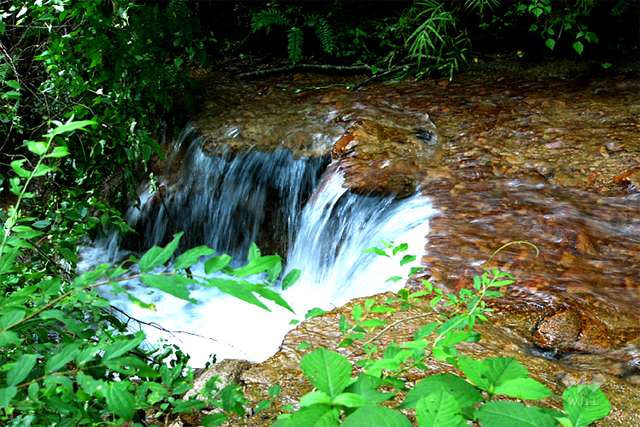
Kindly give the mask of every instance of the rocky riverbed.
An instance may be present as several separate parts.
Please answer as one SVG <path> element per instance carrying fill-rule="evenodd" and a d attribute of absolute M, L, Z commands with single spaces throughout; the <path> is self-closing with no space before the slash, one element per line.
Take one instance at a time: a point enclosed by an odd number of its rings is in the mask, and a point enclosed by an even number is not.
<path fill-rule="evenodd" d="M 200 78 L 208 91 L 204 108 L 194 121 L 210 152 L 286 148 L 301 156 L 332 155 L 333 166 L 344 173 L 346 186 L 353 192 L 407 196 L 419 187 L 440 213 L 433 219 L 422 258 L 429 279 L 442 288 L 457 289 L 470 285 L 473 274 L 480 272 L 497 248 L 511 241 L 526 241 L 538 247 L 538 256 L 530 245 L 511 245 L 490 261 L 518 278 L 505 297 L 494 302 L 495 313 L 490 324 L 483 326 L 481 342 L 463 346 L 463 352 L 479 357 L 513 356 L 525 363 L 534 377 L 558 391 L 574 382 L 599 382 L 613 403 L 613 414 L 600 425 L 615 426 L 640 425 L 640 80 L 637 74 L 594 77 L 567 64 L 531 70 L 508 66 L 470 71 L 452 81 L 444 80 L 371 84 L 353 92 L 347 86 L 358 78 L 299 75 L 274 77 L 258 81 L 239 81 L 228 75 L 204 73 Z M 290 403 L 309 390 L 298 368 L 301 341 L 334 349 L 339 341 L 337 318 L 351 309 L 347 306 L 303 323 L 287 335 L 278 353 L 263 363 L 243 366 L 235 375 L 255 401 L 264 398 L 267 388 L 276 382 L 284 387 L 275 407 Z M 423 323 L 408 322 L 383 340 L 408 338 Z M 269 411 L 245 420 L 236 420 L 235 425 L 267 425 L 276 412 Z M 453 369 L 431 361 L 434 372 Z"/>

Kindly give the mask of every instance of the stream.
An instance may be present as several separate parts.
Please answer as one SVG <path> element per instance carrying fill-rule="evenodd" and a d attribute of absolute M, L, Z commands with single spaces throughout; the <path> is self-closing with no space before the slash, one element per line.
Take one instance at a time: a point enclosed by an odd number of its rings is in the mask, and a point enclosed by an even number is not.
<path fill-rule="evenodd" d="M 517 354 L 547 384 L 594 379 L 627 398 L 615 403 L 621 407 L 640 407 L 640 299 L 640 81 L 637 76 L 600 79 L 586 76 L 568 66 L 564 68 L 523 70 L 497 69 L 463 75 L 452 82 L 438 79 L 367 86 L 355 92 L 347 89 L 348 77 L 302 75 L 273 77 L 265 81 L 239 81 L 218 72 L 199 76 L 207 95 L 202 110 L 170 148 L 168 160 L 156 167 L 160 190 L 153 192 L 147 183 L 141 187 L 139 208 L 131 207 L 127 218 L 140 237 L 119 242 L 113 236 L 84 249 L 81 268 L 168 241 L 173 232 L 185 230 L 185 247 L 206 243 L 241 260 L 252 241 L 268 252 L 284 254 L 287 269 L 299 268 L 304 272 L 299 282 L 283 294 L 301 319 L 309 308 L 332 309 L 355 298 L 398 289 L 384 279 L 408 272 L 394 260 L 362 253 L 382 240 L 408 243 L 432 282 L 449 290 L 468 286 L 473 275 L 479 273 L 496 249 L 514 240 L 531 243 L 509 245 L 491 261 L 518 279 L 504 297 L 493 302 L 492 335 L 483 337 L 488 354 Z M 179 335 L 163 337 L 181 344 L 200 367 L 212 352 L 220 357 L 263 361 L 280 349 L 278 355 L 252 369 L 247 377 L 287 382 L 276 374 L 287 366 L 302 332 L 292 331 L 281 345 L 293 315 L 275 309 L 272 314 L 205 290 L 195 294 L 202 304 L 189 305 L 158 295 L 158 311 L 142 313 L 125 304 L 122 308 L 168 329 L 190 331 L 204 337 Z M 301 328 L 327 340 L 336 318 L 330 315 L 326 323 L 312 321 Z M 144 327 L 152 341 L 162 338 L 158 330 Z"/>

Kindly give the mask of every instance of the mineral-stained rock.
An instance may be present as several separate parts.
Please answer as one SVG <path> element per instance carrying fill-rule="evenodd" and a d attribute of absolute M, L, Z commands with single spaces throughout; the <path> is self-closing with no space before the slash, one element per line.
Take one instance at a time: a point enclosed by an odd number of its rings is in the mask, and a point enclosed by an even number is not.
<path fill-rule="evenodd" d="M 427 172 L 430 161 L 434 155 L 436 139 L 435 130 L 427 121 L 421 127 L 411 128 L 387 125 L 367 119 L 356 121 L 334 145 L 332 151 L 332 156 L 345 176 L 345 183 L 353 192 L 365 194 L 395 194 L 399 197 L 407 197 L 415 192 L 419 181 Z"/>

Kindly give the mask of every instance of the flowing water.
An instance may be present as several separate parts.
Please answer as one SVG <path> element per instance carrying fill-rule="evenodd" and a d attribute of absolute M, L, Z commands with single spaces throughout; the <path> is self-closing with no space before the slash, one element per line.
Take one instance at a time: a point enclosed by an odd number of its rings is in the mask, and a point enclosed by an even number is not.
<path fill-rule="evenodd" d="M 312 308 L 331 309 L 355 297 L 375 294 L 402 286 L 402 282 L 395 284 L 384 281 L 387 277 L 407 274 L 410 266 L 401 267 L 397 259 L 362 252 L 385 241 L 405 242 L 416 255 L 422 254 L 429 228 L 429 220 L 435 212 L 429 199 L 419 194 L 398 201 L 394 196 L 356 195 L 346 189 L 342 174 L 334 168 L 327 168 L 328 157 L 296 157 L 287 149 L 215 155 L 202 151 L 202 141 L 192 127 L 188 127 L 173 147 L 165 176 L 160 177 L 155 193 L 147 183 L 143 188 L 138 207 L 131 207 L 127 216 L 130 224 L 140 232 L 143 241 L 138 250 L 165 243 L 178 231 L 185 231 L 184 248 L 206 244 L 222 252 L 233 254 L 238 262 L 242 261 L 251 242 L 258 242 L 261 246 L 287 250 L 286 269 L 299 268 L 303 272 L 298 282 L 282 294 L 295 311 L 295 315 L 273 304 L 270 312 L 210 289 L 193 289 L 191 296 L 200 302 L 195 304 L 149 290 L 137 283 L 127 283 L 139 297 L 152 300 L 157 309 L 149 311 L 122 300 L 115 300 L 115 305 L 130 315 L 147 323 L 141 326 L 151 343 L 165 339 L 178 345 L 192 357 L 193 366 L 203 366 L 212 353 L 220 358 L 240 358 L 255 361 L 264 360 L 276 351 L 285 333 L 292 328 L 291 319 L 304 319 L 304 314 Z M 117 245 L 117 236 L 111 236 L 82 251 L 81 271 L 99 262 L 114 261 L 127 253 Z M 194 273 L 204 274 L 202 264 L 194 267 Z"/>

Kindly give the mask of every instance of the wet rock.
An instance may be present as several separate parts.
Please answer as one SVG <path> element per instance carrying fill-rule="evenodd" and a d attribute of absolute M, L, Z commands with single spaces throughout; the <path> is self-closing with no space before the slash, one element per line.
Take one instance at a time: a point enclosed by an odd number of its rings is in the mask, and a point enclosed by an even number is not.
<path fill-rule="evenodd" d="M 395 194 L 399 197 L 407 197 L 415 192 L 418 182 L 427 172 L 427 167 L 434 152 L 435 130 L 430 130 L 423 127 L 416 129 L 388 125 L 370 120 L 357 120 L 333 146 L 332 156 L 338 165 L 338 169 L 344 173 L 346 185 L 354 192 L 364 194 Z"/>
<path fill-rule="evenodd" d="M 582 323 L 579 314 L 571 310 L 564 310 L 549 317 L 545 318 L 538 324 L 532 337 L 534 343 L 544 349 L 552 350 L 557 353 L 562 353 L 574 349 L 582 328 Z"/>

